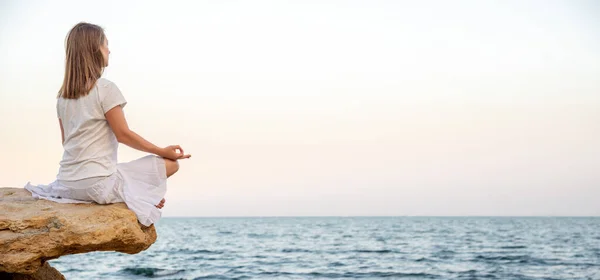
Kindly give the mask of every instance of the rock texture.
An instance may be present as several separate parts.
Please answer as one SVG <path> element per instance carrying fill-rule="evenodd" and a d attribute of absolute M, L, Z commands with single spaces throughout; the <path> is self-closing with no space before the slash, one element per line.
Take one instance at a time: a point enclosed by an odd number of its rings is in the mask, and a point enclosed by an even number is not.
<path fill-rule="evenodd" d="M 65 280 L 65 278 L 59 271 L 54 268 L 50 266 L 48 262 L 45 262 L 42 267 L 32 274 L 8 273 L 4 272 L 0 272 L 0 279 L 3 280 Z"/>
<path fill-rule="evenodd" d="M 46 261 L 65 255 L 97 251 L 115 251 L 132 254 L 138 253 L 150 247 L 155 241 L 157 236 L 153 225 L 146 227 L 139 223 L 134 213 L 123 203 L 105 205 L 93 204 L 72 204 L 58 203 L 41 199 L 34 199 L 28 190 L 21 188 L 0 188 L 0 272 L 15 274 L 7 279 L 26 279 L 17 274 L 25 274 L 34 277 L 39 274 L 58 272 L 48 265 Z M 44 278 L 28 278 L 32 279 L 44 279 Z"/>

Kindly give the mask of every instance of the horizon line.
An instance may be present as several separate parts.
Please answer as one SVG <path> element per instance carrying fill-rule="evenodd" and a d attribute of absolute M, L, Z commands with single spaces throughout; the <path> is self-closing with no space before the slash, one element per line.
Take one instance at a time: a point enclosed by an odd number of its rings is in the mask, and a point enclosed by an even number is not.
<path fill-rule="evenodd" d="M 524 215 L 520 216 L 516 215 L 390 215 L 386 216 L 380 215 L 363 215 L 333 216 L 329 215 L 317 216 L 308 216 L 304 215 L 300 216 L 278 216 L 272 215 L 274 216 L 164 216 L 163 219 L 170 218 L 600 218 L 600 215 Z"/>

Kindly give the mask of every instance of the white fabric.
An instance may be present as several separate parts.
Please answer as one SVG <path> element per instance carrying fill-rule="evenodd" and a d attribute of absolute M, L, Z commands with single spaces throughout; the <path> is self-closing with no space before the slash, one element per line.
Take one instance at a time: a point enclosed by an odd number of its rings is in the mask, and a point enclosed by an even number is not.
<path fill-rule="evenodd" d="M 56 180 L 48 185 L 33 185 L 28 182 L 24 188 L 31 192 L 33 197 L 63 203 L 92 203 L 107 204 L 121 202 L 125 202 L 130 210 L 134 212 L 141 224 L 148 226 L 158 221 L 161 217 L 161 211 L 156 207 L 164 197 L 166 193 L 166 167 L 163 158 L 153 155 L 149 155 L 130 162 L 117 164 L 115 173 L 103 178 L 89 178 L 81 181 L 67 182 Z M 86 186 L 92 180 L 96 182 Z"/>
<path fill-rule="evenodd" d="M 114 83 L 101 77 L 88 94 L 77 99 L 70 99 L 58 98 L 56 107 L 58 116 L 61 120 L 64 132 L 64 151 L 57 178 L 64 181 L 74 181 L 94 177 L 111 175 L 116 171 L 118 142 L 113 132 L 105 118 L 105 113 L 116 106 L 120 105 L 124 107 L 127 103 L 121 92 Z"/>

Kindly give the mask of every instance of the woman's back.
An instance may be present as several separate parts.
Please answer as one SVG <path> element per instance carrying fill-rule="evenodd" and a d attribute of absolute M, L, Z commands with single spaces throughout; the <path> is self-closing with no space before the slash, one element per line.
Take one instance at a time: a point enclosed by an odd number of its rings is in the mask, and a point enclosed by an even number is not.
<path fill-rule="evenodd" d="M 66 99 L 61 97 L 57 98 L 57 115 L 61 120 L 64 131 L 64 151 L 57 179 L 64 181 L 74 181 L 93 177 L 108 176 L 116 172 L 118 142 L 105 117 L 106 112 L 118 105 L 125 106 L 126 101 L 117 86 L 109 80 L 100 78 L 89 93 L 76 99 Z"/>

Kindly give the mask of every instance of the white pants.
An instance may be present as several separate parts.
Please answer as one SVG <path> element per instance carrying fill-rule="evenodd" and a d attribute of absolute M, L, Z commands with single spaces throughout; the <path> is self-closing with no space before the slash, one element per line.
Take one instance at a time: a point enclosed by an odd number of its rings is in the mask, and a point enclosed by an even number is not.
<path fill-rule="evenodd" d="M 166 193 L 166 167 L 163 158 L 153 155 L 149 155 L 133 161 L 117 164 L 117 171 L 110 176 L 89 178 L 83 180 L 67 182 L 56 180 L 48 185 L 32 185 L 28 182 L 24 188 L 31 192 L 33 197 L 44 199 L 61 203 L 90 203 L 107 204 L 121 202 L 125 202 L 130 210 L 134 212 L 141 224 L 148 226 L 159 220 L 162 212 L 156 207 L 164 197 Z"/>

